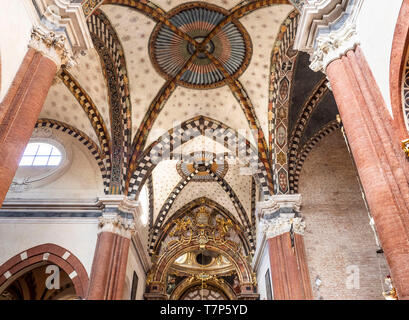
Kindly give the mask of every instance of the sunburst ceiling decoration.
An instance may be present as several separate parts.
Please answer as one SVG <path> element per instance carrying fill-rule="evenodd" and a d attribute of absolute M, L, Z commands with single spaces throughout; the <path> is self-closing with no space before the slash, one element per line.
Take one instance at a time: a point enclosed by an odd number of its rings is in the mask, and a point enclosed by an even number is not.
<path fill-rule="evenodd" d="M 168 20 L 182 32 L 177 34 L 164 24 L 160 22 L 154 30 L 150 40 L 150 55 L 153 63 L 158 72 L 168 80 L 175 79 L 178 84 L 186 87 L 200 89 L 215 88 L 223 85 L 227 75 L 220 70 L 224 69 L 229 77 L 238 78 L 248 66 L 251 57 L 252 49 L 250 37 L 240 22 L 233 20 L 219 29 L 215 27 L 228 16 L 229 12 L 222 8 L 205 3 L 196 2 L 179 6 L 168 13 Z"/>
<path fill-rule="evenodd" d="M 206 152 L 202 152 L 200 153 L 193 153 L 187 156 L 182 160 L 177 163 L 176 167 L 179 174 L 182 178 L 187 179 L 196 169 L 198 172 L 194 177 L 193 175 L 192 181 L 207 181 L 211 182 L 215 179 L 209 174 L 208 170 L 212 171 L 222 178 L 224 177 L 228 169 L 228 163 L 224 159 L 223 155 L 216 155 L 212 153 Z"/>

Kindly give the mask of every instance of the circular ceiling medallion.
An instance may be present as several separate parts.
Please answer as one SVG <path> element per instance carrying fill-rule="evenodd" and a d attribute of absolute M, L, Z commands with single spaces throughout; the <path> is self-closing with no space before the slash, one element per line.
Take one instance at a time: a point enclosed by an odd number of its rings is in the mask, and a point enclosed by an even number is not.
<path fill-rule="evenodd" d="M 224 158 L 221 161 L 218 156 L 212 153 L 207 152 L 203 152 L 199 154 L 191 153 L 186 159 L 179 161 L 176 166 L 178 172 L 181 177 L 187 179 L 191 174 L 197 170 L 199 172 L 193 176 L 192 181 L 209 182 L 214 181 L 213 177 L 209 174 L 208 169 L 215 173 L 220 177 L 223 178 L 227 172 L 228 168 L 228 165 Z"/>
<path fill-rule="evenodd" d="M 191 62 L 176 83 L 189 88 L 204 89 L 219 87 L 225 85 L 225 77 L 222 72 L 208 56 L 209 53 L 219 62 L 231 77 L 237 78 L 244 72 L 248 65 L 252 54 L 251 38 L 241 23 L 233 19 L 212 36 L 205 45 L 201 45 L 216 26 L 229 15 L 228 11 L 217 6 L 201 2 L 195 2 L 178 6 L 167 14 L 168 20 L 176 27 L 195 41 L 196 45 L 178 35 L 163 23 L 157 24 L 152 34 L 149 47 L 151 59 L 157 71 L 168 80 L 174 79 L 181 71 L 192 56 L 197 51 L 197 55 Z"/>

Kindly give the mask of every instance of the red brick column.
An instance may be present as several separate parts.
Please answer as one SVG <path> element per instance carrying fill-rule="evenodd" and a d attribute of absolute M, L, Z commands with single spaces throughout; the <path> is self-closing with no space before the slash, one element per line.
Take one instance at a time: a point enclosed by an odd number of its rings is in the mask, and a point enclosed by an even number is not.
<path fill-rule="evenodd" d="M 272 283 L 274 294 L 274 300 L 312 300 L 313 298 L 303 238 L 305 223 L 300 214 L 301 199 L 301 195 L 297 194 L 289 195 L 277 195 L 273 196 L 267 201 L 259 203 L 257 209 L 260 220 L 259 227 L 265 235 L 270 263 L 270 268 Z M 262 252 L 263 244 L 263 238 L 258 241 L 258 247 L 256 251 L 256 256 Z"/>
<path fill-rule="evenodd" d="M 99 221 L 99 231 L 91 273 L 87 299 L 92 300 L 121 300 L 123 297 L 129 249 L 131 238 L 135 231 L 135 225 L 134 221 L 135 217 L 140 215 L 139 208 L 137 202 L 128 201 L 122 196 L 118 196 L 112 195 L 100 200 L 104 206 L 104 212 Z"/>
<path fill-rule="evenodd" d="M 130 243 L 130 239 L 115 233 L 109 232 L 101 232 L 98 236 L 97 244 L 95 252 L 91 274 L 88 296 L 88 300 L 121 300 L 123 295 L 123 291 L 125 280 L 127 261 Z"/>
<path fill-rule="evenodd" d="M 57 70 L 55 62 L 34 49 L 30 48 L 26 54 L 24 59 L 16 75 L 12 84 L 0 105 L 0 207 L 7 193 L 19 164 L 20 159 L 31 136 L 36 122 L 38 118 L 50 87 Z"/>
<path fill-rule="evenodd" d="M 409 192 L 407 179 L 398 159 L 388 123 L 385 117 L 384 103 L 365 59 L 359 47 L 355 50 L 350 50 L 340 58 L 329 63 L 326 70 L 334 95 L 357 168 L 371 213 L 375 221 L 376 228 L 391 271 L 392 279 L 400 299 L 409 299 L 409 217 L 408 202 Z"/>
<path fill-rule="evenodd" d="M 270 267 L 273 288 L 274 292 L 274 300 L 312 300 L 312 293 L 306 261 L 303 239 L 301 235 L 295 234 L 292 242 L 290 232 L 286 232 L 273 238 L 268 239 L 268 246 L 271 269 Z"/>

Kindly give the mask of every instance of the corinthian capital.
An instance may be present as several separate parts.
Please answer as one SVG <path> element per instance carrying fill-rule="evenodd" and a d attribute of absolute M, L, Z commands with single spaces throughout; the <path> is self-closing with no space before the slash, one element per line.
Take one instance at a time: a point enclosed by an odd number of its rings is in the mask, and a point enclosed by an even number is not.
<path fill-rule="evenodd" d="M 119 214 L 115 213 L 111 214 L 104 214 L 99 218 L 99 232 L 109 232 L 114 233 L 126 238 L 130 239 L 135 232 L 136 231 L 136 227 L 135 223 L 133 219 L 123 218 Z"/>
<path fill-rule="evenodd" d="M 42 53 L 46 57 L 54 61 L 57 66 L 61 66 L 63 64 L 68 64 L 70 61 L 69 53 L 66 47 L 66 38 L 63 34 L 58 35 L 53 32 L 39 26 L 34 26 L 31 35 L 31 40 L 28 46 Z"/>
<path fill-rule="evenodd" d="M 80 1 L 60 0 L 24 0 L 23 2 L 32 21 L 33 29 L 29 46 L 39 51 L 56 63 L 58 68 L 63 64 L 69 67 L 75 63 L 75 59 L 80 53 L 84 54 L 86 50 L 93 47 L 92 40 L 90 36 L 82 6 Z"/>
<path fill-rule="evenodd" d="M 325 73 L 326 68 L 329 63 L 345 55 L 347 51 L 352 50 L 359 44 L 356 29 L 356 22 L 363 0 L 316 0 L 310 2 L 303 7 L 294 46 L 295 49 L 309 53 L 311 58 L 310 68 L 314 71 L 321 71 Z"/>
<path fill-rule="evenodd" d="M 326 68 L 330 62 L 340 58 L 344 55 L 350 50 L 354 50 L 359 43 L 357 36 L 355 25 L 351 25 L 347 24 L 344 28 L 336 32 L 331 33 L 326 36 L 322 36 L 317 38 L 317 47 L 311 57 L 311 61 L 310 68 L 314 71 L 321 71 L 325 73 Z"/>
<path fill-rule="evenodd" d="M 261 219 L 262 230 L 265 234 L 267 239 L 275 237 L 291 231 L 298 234 L 303 235 L 305 230 L 305 221 L 300 217 L 296 217 L 281 216 L 269 220 Z"/>

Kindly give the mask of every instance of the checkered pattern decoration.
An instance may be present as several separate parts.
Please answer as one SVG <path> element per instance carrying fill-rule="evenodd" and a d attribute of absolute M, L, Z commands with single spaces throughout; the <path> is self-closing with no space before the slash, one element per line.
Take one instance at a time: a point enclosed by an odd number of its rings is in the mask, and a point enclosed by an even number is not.
<path fill-rule="evenodd" d="M 91 153 L 97 162 L 101 172 L 104 185 L 104 190 L 107 194 L 109 185 L 108 179 L 107 172 L 103 159 L 104 155 L 102 154 L 100 149 L 86 134 L 79 130 L 63 122 L 58 121 L 49 119 L 39 119 L 34 127 L 38 128 L 45 127 L 64 132 L 68 134 L 82 143 Z"/>
<path fill-rule="evenodd" d="M 245 233 L 248 240 L 252 253 L 255 249 L 255 242 L 254 235 L 249 218 L 237 195 L 225 179 L 224 179 L 219 175 L 211 170 L 211 163 L 209 163 L 206 171 L 208 175 L 212 177 L 213 181 L 217 182 L 227 194 L 235 207 L 240 219 L 240 225 L 245 229 Z M 153 226 L 153 232 L 151 235 L 149 243 L 149 250 L 150 254 L 153 254 L 153 249 L 160 233 L 163 224 L 167 219 L 167 215 L 171 208 L 177 197 L 186 186 L 189 183 L 193 181 L 195 176 L 200 172 L 196 170 L 188 176 L 180 181 L 172 191 L 163 205 Z M 219 162 L 224 161 L 226 156 L 231 157 L 230 155 L 220 154 L 215 157 L 215 161 Z M 178 155 L 179 158 L 182 155 Z"/>
<path fill-rule="evenodd" d="M 104 72 L 110 97 L 111 117 L 112 145 L 113 150 L 112 169 L 113 173 L 110 181 L 121 184 L 121 191 L 125 189 L 126 171 L 126 167 L 130 150 L 132 125 L 131 120 L 131 103 L 126 64 L 123 48 L 115 31 L 109 20 L 101 10 L 97 9 L 93 13 L 88 20 L 88 25 L 95 48 L 100 56 L 104 66 Z"/>
<path fill-rule="evenodd" d="M 289 153 L 288 151 L 289 159 L 289 173 L 290 191 L 293 192 L 294 183 L 293 179 L 295 171 L 297 156 L 298 158 L 298 152 L 300 147 L 299 144 L 302 137 L 308 124 L 312 114 L 320 102 L 328 91 L 328 80 L 324 77 L 320 82 L 314 89 L 312 94 L 306 101 L 300 112 L 293 131 L 290 137 L 289 146 Z"/>
<path fill-rule="evenodd" d="M 293 10 L 284 21 L 280 28 L 273 48 L 271 60 L 270 82 L 268 112 L 268 122 L 269 136 L 270 156 L 272 163 L 274 189 L 276 194 L 283 194 L 288 193 L 288 170 L 287 147 L 288 125 L 288 113 L 290 102 L 290 95 L 294 66 L 298 53 L 291 48 L 294 41 L 297 29 L 299 18 L 298 10 Z"/>
<path fill-rule="evenodd" d="M 154 196 L 153 179 L 152 175 L 150 175 L 147 181 L 147 185 L 149 201 L 149 221 L 148 219 L 149 230 L 150 234 L 152 231 L 154 215 Z"/>
<path fill-rule="evenodd" d="M 214 179 L 222 188 L 227 194 L 232 202 L 238 213 L 241 221 L 241 226 L 245 227 L 245 234 L 249 242 L 252 253 L 254 253 L 255 249 L 255 238 L 251 227 L 251 223 L 246 212 L 237 195 L 227 181 L 216 174 L 215 172 L 209 171 L 209 173 Z"/>
<path fill-rule="evenodd" d="M 263 163 L 260 161 L 257 150 L 250 143 L 247 139 L 241 136 L 238 132 L 215 120 L 203 116 L 199 116 L 187 121 L 176 127 L 170 130 L 149 146 L 139 158 L 137 162 L 137 167 L 133 172 L 129 183 L 128 196 L 132 195 L 136 197 L 139 193 L 147 178 L 154 168 L 156 164 L 165 159 L 170 159 L 172 150 L 200 135 L 205 135 L 217 141 L 222 141 L 228 137 L 229 144 L 225 143 L 225 147 L 227 148 L 238 158 L 249 164 L 258 183 L 264 195 L 269 197 L 270 193 L 268 185 L 267 173 Z"/>
<path fill-rule="evenodd" d="M 90 97 L 74 78 L 67 70 L 62 68 L 59 75 L 63 82 L 71 92 L 77 100 L 84 110 L 91 123 L 91 124 L 95 131 L 101 148 L 101 151 L 104 156 L 103 160 L 107 171 L 107 178 L 110 185 L 111 169 L 111 153 L 109 135 L 105 124 L 103 119 L 94 103 Z"/>
<path fill-rule="evenodd" d="M 256 234 L 256 192 L 257 190 L 255 181 L 254 177 L 252 177 L 251 182 L 251 224 L 253 234 Z"/>
<path fill-rule="evenodd" d="M 162 227 L 159 231 L 154 237 L 155 240 L 152 243 L 153 238 L 151 239 L 149 247 L 149 254 L 151 255 L 158 254 L 162 243 L 165 239 L 172 226 L 172 222 L 182 217 L 187 213 L 189 213 L 193 210 L 199 206 L 205 206 L 209 208 L 213 209 L 226 218 L 231 219 L 234 225 L 240 226 L 240 224 L 232 213 L 227 210 L 219 204 L 214 201 L 210 199 L 205 197 L 201 197 L 196 199 L 185 205 L 172 215 L 172 219 L 168 219 L 164 222 Z M 254 254 L 250 246 L 249 240 L 242 227 L 235 230 L 238 231 L 239 236 L 244 246 L 245 251 L 249 254 Z"/>
<path fill-rule="evenodd" d="M 295 167 L 294 171 L 290 177 L 292 177 L 291 181 L 293 181 L 291 187 L 294 193 L 298 193 L 298 189 L 299 177 L 304 163 L 309 153 L 318 142 L 326 136 L 333 132 L 342 126 L 335 120 L 326 125 L 316 133 L 313 137 L 309 139 L 300 151 L 297 156 L 295 163 Z"/>
<path fill-rule="evenodd" d="M 192 179 L 198 172 L 198 170 L 196 170 L 187 177 L 179 182 L 169 195 L 167 199 L 163 205 L 157 217 L 153 226 L 153 231 L 150 238 L 149 244 L 149 254 L 152 255 L 155 242 L 158 238 L 159 232 L 165 220 L 167 213 L 168 213 L 177 197 L 183 189 Z"/>
<path fill-rule="evenodd" d="M 302 9 L 307 2 L 308 4 L 308 0 L 289 0 L 289 2 L 293 4 L 297 10 L 301 12 L 302 10 Z"/>

